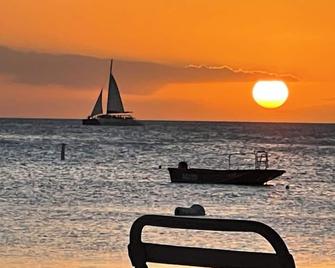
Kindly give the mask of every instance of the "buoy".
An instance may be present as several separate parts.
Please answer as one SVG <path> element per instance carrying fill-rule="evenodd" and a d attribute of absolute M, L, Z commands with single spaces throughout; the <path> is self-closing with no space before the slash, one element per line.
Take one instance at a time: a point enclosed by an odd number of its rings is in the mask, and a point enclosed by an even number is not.
<path fill-rule="evenodd" d="M 287 190 L 290 188 L 289 185 L 286 185 L 285 188 Z"/>
<path fill-rule="evenodd" d="M 160 165 L 157 167 L 160 169 L 163 167 Z"/>
<path fill-rule="evenodd" d="M 65 159 L 65 148 L 66 144 L 64 143 L 62 143 L 61 146 L 61 160 L 64 161 Z"/>
<path fill-rule="evenodd" d="M 189 208 L 181 207 L 177 207 L 175 210 L 175 215 L 178 216 L 205 216 L 205 211 L 204 207 L 198 204 L 194 204 Z"/>

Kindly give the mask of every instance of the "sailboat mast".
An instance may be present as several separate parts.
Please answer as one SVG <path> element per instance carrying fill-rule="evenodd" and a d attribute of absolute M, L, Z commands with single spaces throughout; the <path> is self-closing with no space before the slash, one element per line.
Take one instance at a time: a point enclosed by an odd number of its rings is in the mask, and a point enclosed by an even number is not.
<path fill-rule="evenodd" d="M 115 80 L 112 73 L 113 59 L 111 59 L 110 67 L 109 82 L 108 89 L 107 108 L 107 114 L 110 113 L 124 113 L 124 109 L 121 98 L 119 90 Z"/>
<path fill-rule="evenodd" d="M 109 110 L 109 104 L 111 95 L 110 88 L 111 85 L 112 73 L 113 59 L 111 59 L 110 62 L 110 70 L 109 75 L 108 86 L 107 101 L 106 113 L 107 115 L 110 111 Z"/>

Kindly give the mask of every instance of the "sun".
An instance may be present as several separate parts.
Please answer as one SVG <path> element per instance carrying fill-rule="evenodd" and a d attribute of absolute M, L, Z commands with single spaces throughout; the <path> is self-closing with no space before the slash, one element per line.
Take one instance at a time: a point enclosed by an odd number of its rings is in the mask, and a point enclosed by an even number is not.
<path fill-rule="evenodd" d="M 280 107 L 281 106 L 285 103 L 288 97 L 289 93 L 289 91 L 287 85 L 282 81 L 278 81 L 274 80 L 276 81 L 258 81 L 254 86 L 252 92 L 253 97 L 256 103 L 262 107 L 271 109 Z"/>

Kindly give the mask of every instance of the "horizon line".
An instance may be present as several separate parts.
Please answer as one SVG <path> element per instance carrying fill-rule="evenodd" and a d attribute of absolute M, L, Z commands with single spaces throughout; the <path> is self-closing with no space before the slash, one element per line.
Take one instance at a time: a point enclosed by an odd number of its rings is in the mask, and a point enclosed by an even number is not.
<path fill-rule="evenodd" d="M 137 121 L 141 121 L 162 122 L 178 122 L 183 123 L 181 122 L 210 123 L 255 123 L 276 124 L 321 124 L 334 125 L 335 123 L 335 122 L 330 122 L 326 121 L 322 122 L 312 122 L 290 121 L 252 121 L 220 120 L 200 120 L 178 119 L 140 119 L 136 118 Z M 48 117 L 50 118 L 44 117 L 10 117 L 12 116 L 6 117 L 1 117 L 0 115 L 0 120 L 6 120 L 10 119 L 19 120 L 66 120 L 70 121 L 79 120 L 85 119 L 83 118 L 68 118 Z"/>

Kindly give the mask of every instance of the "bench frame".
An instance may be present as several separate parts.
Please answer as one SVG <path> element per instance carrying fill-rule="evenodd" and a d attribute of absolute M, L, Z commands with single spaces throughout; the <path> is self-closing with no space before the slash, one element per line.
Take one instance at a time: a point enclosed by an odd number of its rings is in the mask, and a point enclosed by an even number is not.
<path fill-rule="evenodd" d="M 147 268 L 146 262 L 169 264 L 174 265 L 184 265 L 205 267 L 226 268 L 295 268 L 295 263 L 293 258 L 281 237 L 270 227 L 262 223 L 254 221 L 204 218 L 178 217 L 172 216 L 150 215 L 144 215 L 137 219 L 133 224 L 130 231 L 130 242 L 128 246 L 128 251 L 133 267 L 138 268 Z M 267 240 L 273 248 L 275 253 L 252 252 L 202 248 L 165 245 L 148 243 L 145 243 L 141 241 L 142 231 L 145 226 L 164 227 L 168 228 L 201 230 L 231 232 L 250 232 L 259 234 Z"/>

